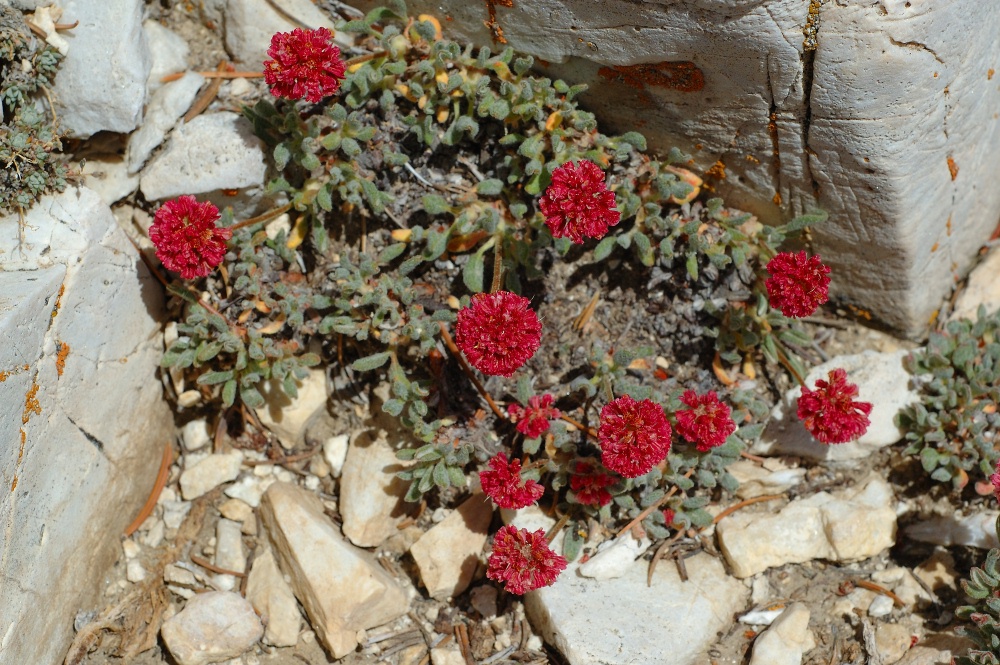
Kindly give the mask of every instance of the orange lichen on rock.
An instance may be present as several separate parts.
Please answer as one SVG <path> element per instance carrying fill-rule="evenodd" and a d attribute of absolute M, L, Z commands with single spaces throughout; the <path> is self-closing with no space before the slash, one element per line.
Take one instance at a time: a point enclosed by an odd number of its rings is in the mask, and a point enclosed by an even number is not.
<path fill-rule="evenodd" d="M 57 350 L 56 363 L 57 375 L 61 377 L 64 371 L 66 358 L 69 354 L 70 350 L 70 346 L 67 342 L 59 341 L 57 343 Z"/>
<path fill-rule="evenodd" d="M 41 407 L 36 396 L 39 389 L 37 382 L 33 381 L 32 385 L 29 389 L 25 396 L 25 406 L 22 415 L 22 424 L 27 424 L 32 414 L 39 415 L 41 414 Z"/>
<path fill-rule="evenodd" d="M 782 198 L 780 192 L 775 192 L 775 193 L 772 199 L 772 202 L 776 205 L 780 206 L 782 203 Z"/>
<path fill-rule="evenodd" d="M 497 21 L 495 8 L 497 5 L 508 8 L 513 8 L 513 0 L 486 0 L 488 15 L 488 20 L 484 21 L 484 25 L 490 30 L 494 40 L 501 44 L 506 44 L 507 40 L 505 39 L 503 30 Z"/>
<path fill-rule="evenodd" d="M 644 89 L 646 85 L 671 89 L 683 92 L 696 92 L 702 90 L 705 85 L 704 73 L 691 61 L 667 61 L 654 64 L 641 64 L 625 66 L 601 67 L 597 73 L 605 79 L 618 81 L 639 89 Z"/>
<path fill-rule="evenodd" d="M 62 284 L 58 292 L 56 300 L 51 315 L 52 318 L 55 318 L 59 311 L 61 304 L 61 300 L 63 296 L 65 289 L 65 284 Z"/>
<path fill-rule="evenodd" d="M 948 155 L 947 159 L 947 163 L 952 182 L 954 181 L 958 175 L 959 169 L 953 157 Z"/>
<path fill-rule="evenodd" d="M 987 73 L 987 76 L 988 80 L 992 80 L 993 77 L 996 71 L 992 68 L 990 68 Z"/>
<path fill-rule="evenodd" d="M 720 160 L 712 165 L 705 173 L 705 178 L 715 178 L 721 180 L 726 179 L 726 165 Z"/>

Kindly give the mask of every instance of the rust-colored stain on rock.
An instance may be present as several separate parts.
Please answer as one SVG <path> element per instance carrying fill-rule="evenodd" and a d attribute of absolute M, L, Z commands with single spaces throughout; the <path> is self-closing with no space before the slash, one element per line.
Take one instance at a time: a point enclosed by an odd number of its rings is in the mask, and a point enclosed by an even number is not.
<path fill-rule="evenodd" d="M 704 73 L 691 61 L 668 61 L 654 64 L 643 64 L 624 66 L 603 67 L 599 69 L 598 74 L 606 79 L 619 81 L 636 88 L 643 89 L 648 85 L 676 90 L 683 92 L 696 92 L 702 90 L 705 85 Z"/>
<path fill-rule="evenodd" d="M 959 169 L 953 157 L 948 155 L 947 159 L 947 163 L 951 178 L 952 181 L 954 181 L 958 175 Z"/>

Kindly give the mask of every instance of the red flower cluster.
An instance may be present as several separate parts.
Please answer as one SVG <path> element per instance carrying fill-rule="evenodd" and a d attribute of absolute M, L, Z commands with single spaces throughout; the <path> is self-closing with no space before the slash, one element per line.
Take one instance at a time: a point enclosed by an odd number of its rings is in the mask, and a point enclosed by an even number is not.
<path fill-rule="evenodd" d="M 635 478 L 648 472 L 666 457 L 671 445 L 671 428 L 661 406 L 647 399 L 638 402 L 625 394 L 604 406 L 601 411 L 598 438 L 604 466 L 628 478 Z"/>
<path fill-rule="evenodd" d="M 712 448 L 722 445 L 737 428 L 731 417 L 731 411 L 728 406 L 720 402 L 716 393 L 712 390 L 701 396 L 692 390 L 686 390 L 679 400 L 691 409 L 680 410 L 676 413 L 677 431 L 687 442 L 697 443 L 697 451 L 706 452 Z"/>
<path fill-rule="evenodd" d="M 509 461 L 504 453 L 500 453 L 489 461 L 490 469 L 480 472 L 480 481 L 484 491 L 498 507 L 508 509 L 516 509 L 528 506 L 536 502 L 544 492 L 544 488 L 534 480 L 522 480 L 520 476 L 521 466 L 520 460 L 516 459 Z"/>
<path fill-rule="evenodd" d="M 568 162 L 553 170 L 551 183 L 539 201 L 539 207 L 554 238 L 566 237 L 579 244 L 587 237 L 598 239 L 603 237 L 611 226 L 617 225 L 620 221 L 620 214 L 616 207 L 615 194 L 606 188 L 604 173 L 597 164 L 587 160 Z"/>
<path fill-rule="evenodd" d="M 488 294 L 483 293 L 473 296 L 471 305 L 458 312 L 455 333 L 455 341 L 471 365 L 486 374 L 509 377 L 526 362 L 539 348 L 541 340 L 541 325 L 527 298 L 505 291 Z"/>
<path fill-rule="evenodd" d="M 785 316 L 798 318 L 812 315 L 818 307 L 828 301 L 829 267 L 823 264 L 818 254 L 809 258 L 804 250 L 796 254 L 785 252 L 778 254 L 765 266 L 771 275 L 765 284 L 771 306 L 780 310 Z"/>
<path fill-rule="evenodd" d="M 516 594 L 522 594 L 552 584 L 567 564 L 566 559 L 552 551 L 549 547 L 543 530 L 539 529 L 534 532 L 508 525 L 499 529 L 494 539 L 492 552 L 489 557 L 486 575 L 490 579 L 504 583 L 507 591 Z"/>
<path fill-rule="evenodd" d="M 994 494 L 999 503 L 1000 501 L 1000 461 L 998 461 L 997 466 L 994 473 L 990 477 L 989 479 L 993 487 Z"/>
<path fill-rule="evenodd" d="M 550 420 L 561 418 L 561 411 L 551 406 L 554 400 L 552 394 L 544 394 L 540 396 L 536 395 L 530 397 L 528 407 L 523 407 L 519 404 L 512 404 L 508 406 L 508 413 L 512 421 L 517 423 L 516 429 L 527 437 L 535 438 L 540 436 L 550 428 Z"/>
<path fill-rule="evenodd" d="M 267 54 L 274 60 L 264 61 L 264 79 L 274 96 L 295 100 L 305 97 L 310 103 L 315 103 L 337 92 L 346 71 L 339 48 L 331 43 L 333 35 L 327 27 L 309 30 L 297 28 L 291 32 L 273 34 Z"/>
<path fill-rule="evenodd" d="M 575 494 L 575 498 L 578 503 L 585 505 L 605 506 L 613 498 L 606 488 L 615 483 L 615 479 L 609 475 L 598 471 L 590 462 L 577 462 L 570 478 L 570 488 Z"/>
<path fill-rule="evenodd" d="M 846 382 L 846 371 L 840 367 L 829 372 L 827 380 L 817 380 L 815 391 L 804 386 L 798 402 L 797 415 L 804 425 L 817 440 L 827 444 L 845 443 L 854 440 L 864 434 L 870 424 L 869 415 L 872 409 L 872 403 L 853 401 L 859 392 L 857 385 Z"/>
<path fill-rule="evenodd" d="M 217 227 L 216 223 L 220 217 L 218 208 L 209 202 L 198 203 L 194 196 L 186 195 L 164 203 L 155 214 L 154 221 L 149 230 L 149 236 L 156 248 L 156 255 L 167 269 L 179 273 L 183 279 L 192 279 L 205 276 L 221 263 L 226 253 L 226 243 L 232 235 L 231 229 Z"/>

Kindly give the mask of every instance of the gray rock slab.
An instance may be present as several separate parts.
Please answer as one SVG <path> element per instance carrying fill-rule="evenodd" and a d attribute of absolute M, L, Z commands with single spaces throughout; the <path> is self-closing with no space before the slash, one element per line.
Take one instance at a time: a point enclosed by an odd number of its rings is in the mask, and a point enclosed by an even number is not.
<path fill-rule="evenodd" d="M 255 557 L 247 582 L 246 595 L 264 621 L 265 627 L 264 642 L 273 646 L 294 646 L 297 642 L 302 619 L 292 588 L 279 569 L 271 550 L 266 544 L 260 545 L 264 551 Z"/>
<path fill-rule="evenodd" d="M 165 76 L 187 70 L 187 58 L 190 52 L 190 47 L 184 38 L 158 22 L 150 19 L 143 22 L 142 26 L 145 33 L 151 60 L 151 65 L 147 83 L 148 92 L 152 93 L 163 85 L 161 79 Z"/>
<path fill-rule="evenodd" d="M 525 607 L 534 628 L 563 654 L 571 665 L 631 665 L 635 663 L 670 663 L 674 665 L 703 664 L 705 651 L 733 621 L 734 615 L 743 610 L 750 591 L 743 583 L 727 575 L 720 561 L 706 554 L 699 554 L 685 561 L 689 580 L 683 583 L 675 566 L 656 566 L 651 585 L 647 586 L 648 562 L 641 560 L 633 563 L 622 577 L 609 581 L 589 579 L 579 575 L 575 563 L 565 570 L 552 586 L 531 592 L 525 596 Z"/>
<path fill-rule="evenodd" d="M 288 32 L 300 27 L 311 28 L 325 27 L 333 31 L 335 25 L 329 17 L 308 0 L 251 0 L 228 0 L 225 15 L 225 46 L 235 61 L 258 67 L 268 58 L 267 53 L 273 33 Z"/>
<path fill-rule="evenodd" d="M 152 95 L 141 127 L 129 137 L 127 153 L 128 174 L 136 174 L 152 153 L 163 141 L 174 126 L 190 107 L 205 79 L 197 73 L 188 72 L 181 79 L 163 85 Z"/>
<path fill-rule="evenodd" d="M 431 528 L 411 546 L 410 551 L 420 572 L 421 579 L 430 596 L 437 599 L 445 599 L 462 593 L 469 585 L 478 566 L 487 539 L 489 526 L 493 512 L 492 503 L 482 494 L 476 494 L 469 498 L 443 520 Z"/>
<path fill-rule="evenodd" d="M 253 134 L 250 124 L 236 113 L 220 112 L 196 117 L 173 132 L 165 149 L 146 166 L 140 179 L 140 189 L 148 200 L 170 199 L 185 194 L 195 195 L 216 192 L 220 190 L 260 187 L 264 184 L 266 169 L 262 142 Z"/>
<path fill-rule="evenodd" d="M 150 55 L 142 25 L 143 2 L 139 0 L 66 0 L 61 3 L 64 21 L 80 21 L 76 27 L 60 34 L 69 42 L 69 51 L 55 79 L 53 90 L 56 99 L 60 127 L 69 137 L 86 138 L 100 131 L 131 132 L 140 122 L 146 97 L 146 84 L 151 65 Z"/>
<path fill-rule="evenodd" d="M 793 603 L 787 607 L 777 619 L 754 642 L 750 665 L 800 665 L 804 654 L 815 646 L 815 641 L 809 629 L 810 611 L 804 603 Z"/>
<path fill-rule="evenodd" d="M 0 348 L 0 409 L 10 417 L 0 419 L 0 477 L 4 480 L 0 497 L 0 580 L 6 580 L 0 593 L 0 652 L 6 662 L 61 663 L 72 636 L 73 616 L 81 608 L 95 608 L 105 572 L 118 557 L 121 531 L 139 510 L 154 481 L 163 446 L 174 426 L 157 374 L 162 345 L 158 319 L 162 292 L 97 194 L 85 188 L 71 188 L 61 194 L 45 197 L 26 213 L 21 239 L 17 216 L 0 219 L 0 333 L 6 341 Z"/>
<path fill-rule="evenodd" d="M 937 516 L 924 519 L 907 527 L 905 533 L 907 537 L 916 540 L 945 546 L 960 545 L 985 549 L 1000 547 L 995 527 L 999 513 L 995 510 L 985 510 L 965 516 L 957 515 Z"/>
<path fill-rule="evenodd" d="M 335 658 L 341 658 L 355 649 L 358 643 L 357 632 L 386 623 L 406 613 L 410 603 L 403 588 L 379 565 L 371 554 L 350 544 L 324 513 L 323 505 L 315 495 L 288 483 L 276 482 L 267 489 L 261 502 L 259 515 L 282 572 L 290 576 L 292 589 L 305 610 L 311 624 L 319 639 Z"/>
<path fill-rule="evenodd" d="M 87 159 L 81 170 L 84 177 L 83 184 L 97 193 L 104 202 L 110 206 L 138 189 L 139 181 L 139 176 L 129 174 L 125 160 L 117 155 L 98 155 Z"/>
<path fill-rule="evenodd" d="M 164 622 L 160 633 L 168 649 L 179 665 L 205 665 L 231 659 L 239 656 L 259 641 L 263 633 L 263 627 L 251 604 L 237 593 L 214 591 L 196 595 L 189 600 L 183 610 Z"/>
<path fill-rule="evenodd" d="M 995 247 L 989 251 L 985 257 L 970 273 L 966 287 L 960 292 L 949 320 L 964 318 L 976 320 L 978 307 L 983 306 L 988 314 L 996 312 L 1000 307 L 1000 279 L 997 278 L 1000 273 L 1000 251 Z"/>
<path fill-rule="evenodd" d="M 381 429 L 374 438 L 366 432 L 361 433 L 350 443 L 340 482 L 340 509 L 343 520 L 343 533 L 358 547 L 375 547 L 397 532 L 396 525 L 407 517 L 408 507 L 403 500 L 409 483 L 394 476 L 405 467 L 395 456 L 395 449 L 387 440 L 388 433 Z"/>
<path fill-rule="evenodd" d="M 820 559 L 841 562 L 858 561 L 875 555 L 895 544 L 896 516 L 893 506 L 894 499 L 891 487 L 879 476 L 873 474 L 853 487 L 833 493 L 821 492 L 803 499 L 793 501 L 776 512 L 740 511 L 721 520 L 716 528 L 720 547 L 734 575 L 740 578 L 750 577 L 771 567 Z"/>
<path fill-rule="evenodd" d="M 829 371 L 842 367 L 847 373 L 848 381 L 858 385 L 859 393 L 858 400 L 872 403 L 873 408 L 869 418 L 871 424 L 865 434 L 855 441 L 842 444 L 824 444 L 813 438 L 796 415 L 801 388 L 795 386 L 774 408 L 767 426 L 759 441 L 752 446 L 752 452 L 763 455 L 793 455 L 815 460 L 839 461 L 866 457 L 881 448 L 895 443 L 902 439 L 903 433 L 895 423 L 895 417 L 904 407 L 919 400 L 919 394 L 912 385 L 911 376 L 903 367 L 903 359 L 910 351 L 900 350 L 889 353 L 866 351 L 859 354 L 838 356 L 812 369 L 805 378 L 807 385 L 814 388 L 818 379 L 827 379 Z"/>
<path fill-rule="evenodd" d="M 728 202 L 770 220 L 785 219 L 817 205 L 831 213 L 829 222 L 813 230 L 814 246 L 833 269 L 832 295 L 860 307 L 899 330 L 915 333 L 925 328 L 953 284 L 953 274 L 964 272 L 1000 217 L 1000 189 L 992 185 L 1000 168 L 1000 122 L 993 116 L 1000 91 L 992 72 L 1000 56 L 1000 6 L 971 0 L 942 3 L 853 0 L 685 0 L 539 0 L 494 7 L 508 45 L 547 61 L 539 69 L 545 75 L 591 86 L 579 99 L 614 131 L 640 130 L 657 150 L 676 146 L 693 155 L 695 169 L 703 172 L 719 160 L 727 176 L 708 180 Z M 410 0 L 409 12 L 451 16 L 443 25 L 448 35 L 498 48 L 486 26 L 486 3 L 461 0 Z M 354 0 L 365 11 L 379 4 L 378 0 Z"/>

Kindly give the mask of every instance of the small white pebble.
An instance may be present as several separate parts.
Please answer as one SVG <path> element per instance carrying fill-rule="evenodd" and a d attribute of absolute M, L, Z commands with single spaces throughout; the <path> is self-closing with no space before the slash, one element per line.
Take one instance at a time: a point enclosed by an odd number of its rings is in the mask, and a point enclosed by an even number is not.
<path fill-rule="evenodd" d="M 140 547 L 137 543 L 130 539 L 123 540 L 123 548 L 125 559 L 134 559 L 140 552 Z"/>
<path fill-rule="evenodd" d="M 300 641 L 306 644 L 310 644 L 314 642 L 316 637 L 314 632 L 310 630 L 306 630 L 301 633 L 299 637 Z"/>
<path fill-rule="evenodd" d="M 269 476 L 273 474 L 275 467 L 272 465 L 266 465 L 258 465 L 253 468 L 253 475 L 257 477 L 263 478 Z"/>
<path fill-rule="evenodd" d="M 884 617 L 890 615 L 893 609 L 893 600 L 887 596 L 879 594 L 872 602 L 868 609 L 868 614 L 872 617 Z"/>
<path fill-rule="evenodd" d="M 527 640 L 526 647 L 528 650 L 537 651 L 541 651 L 543 648 L 543 642 L 541 638 L 537 635 L 533 635 Z"/>
<path fill-rule="evenodd" d="M 305 478 L 304 485 L 307 490 L 312 491 L 317 491 L 320 486 L 320 478 L 314 475 L 310 475 Z"/>

